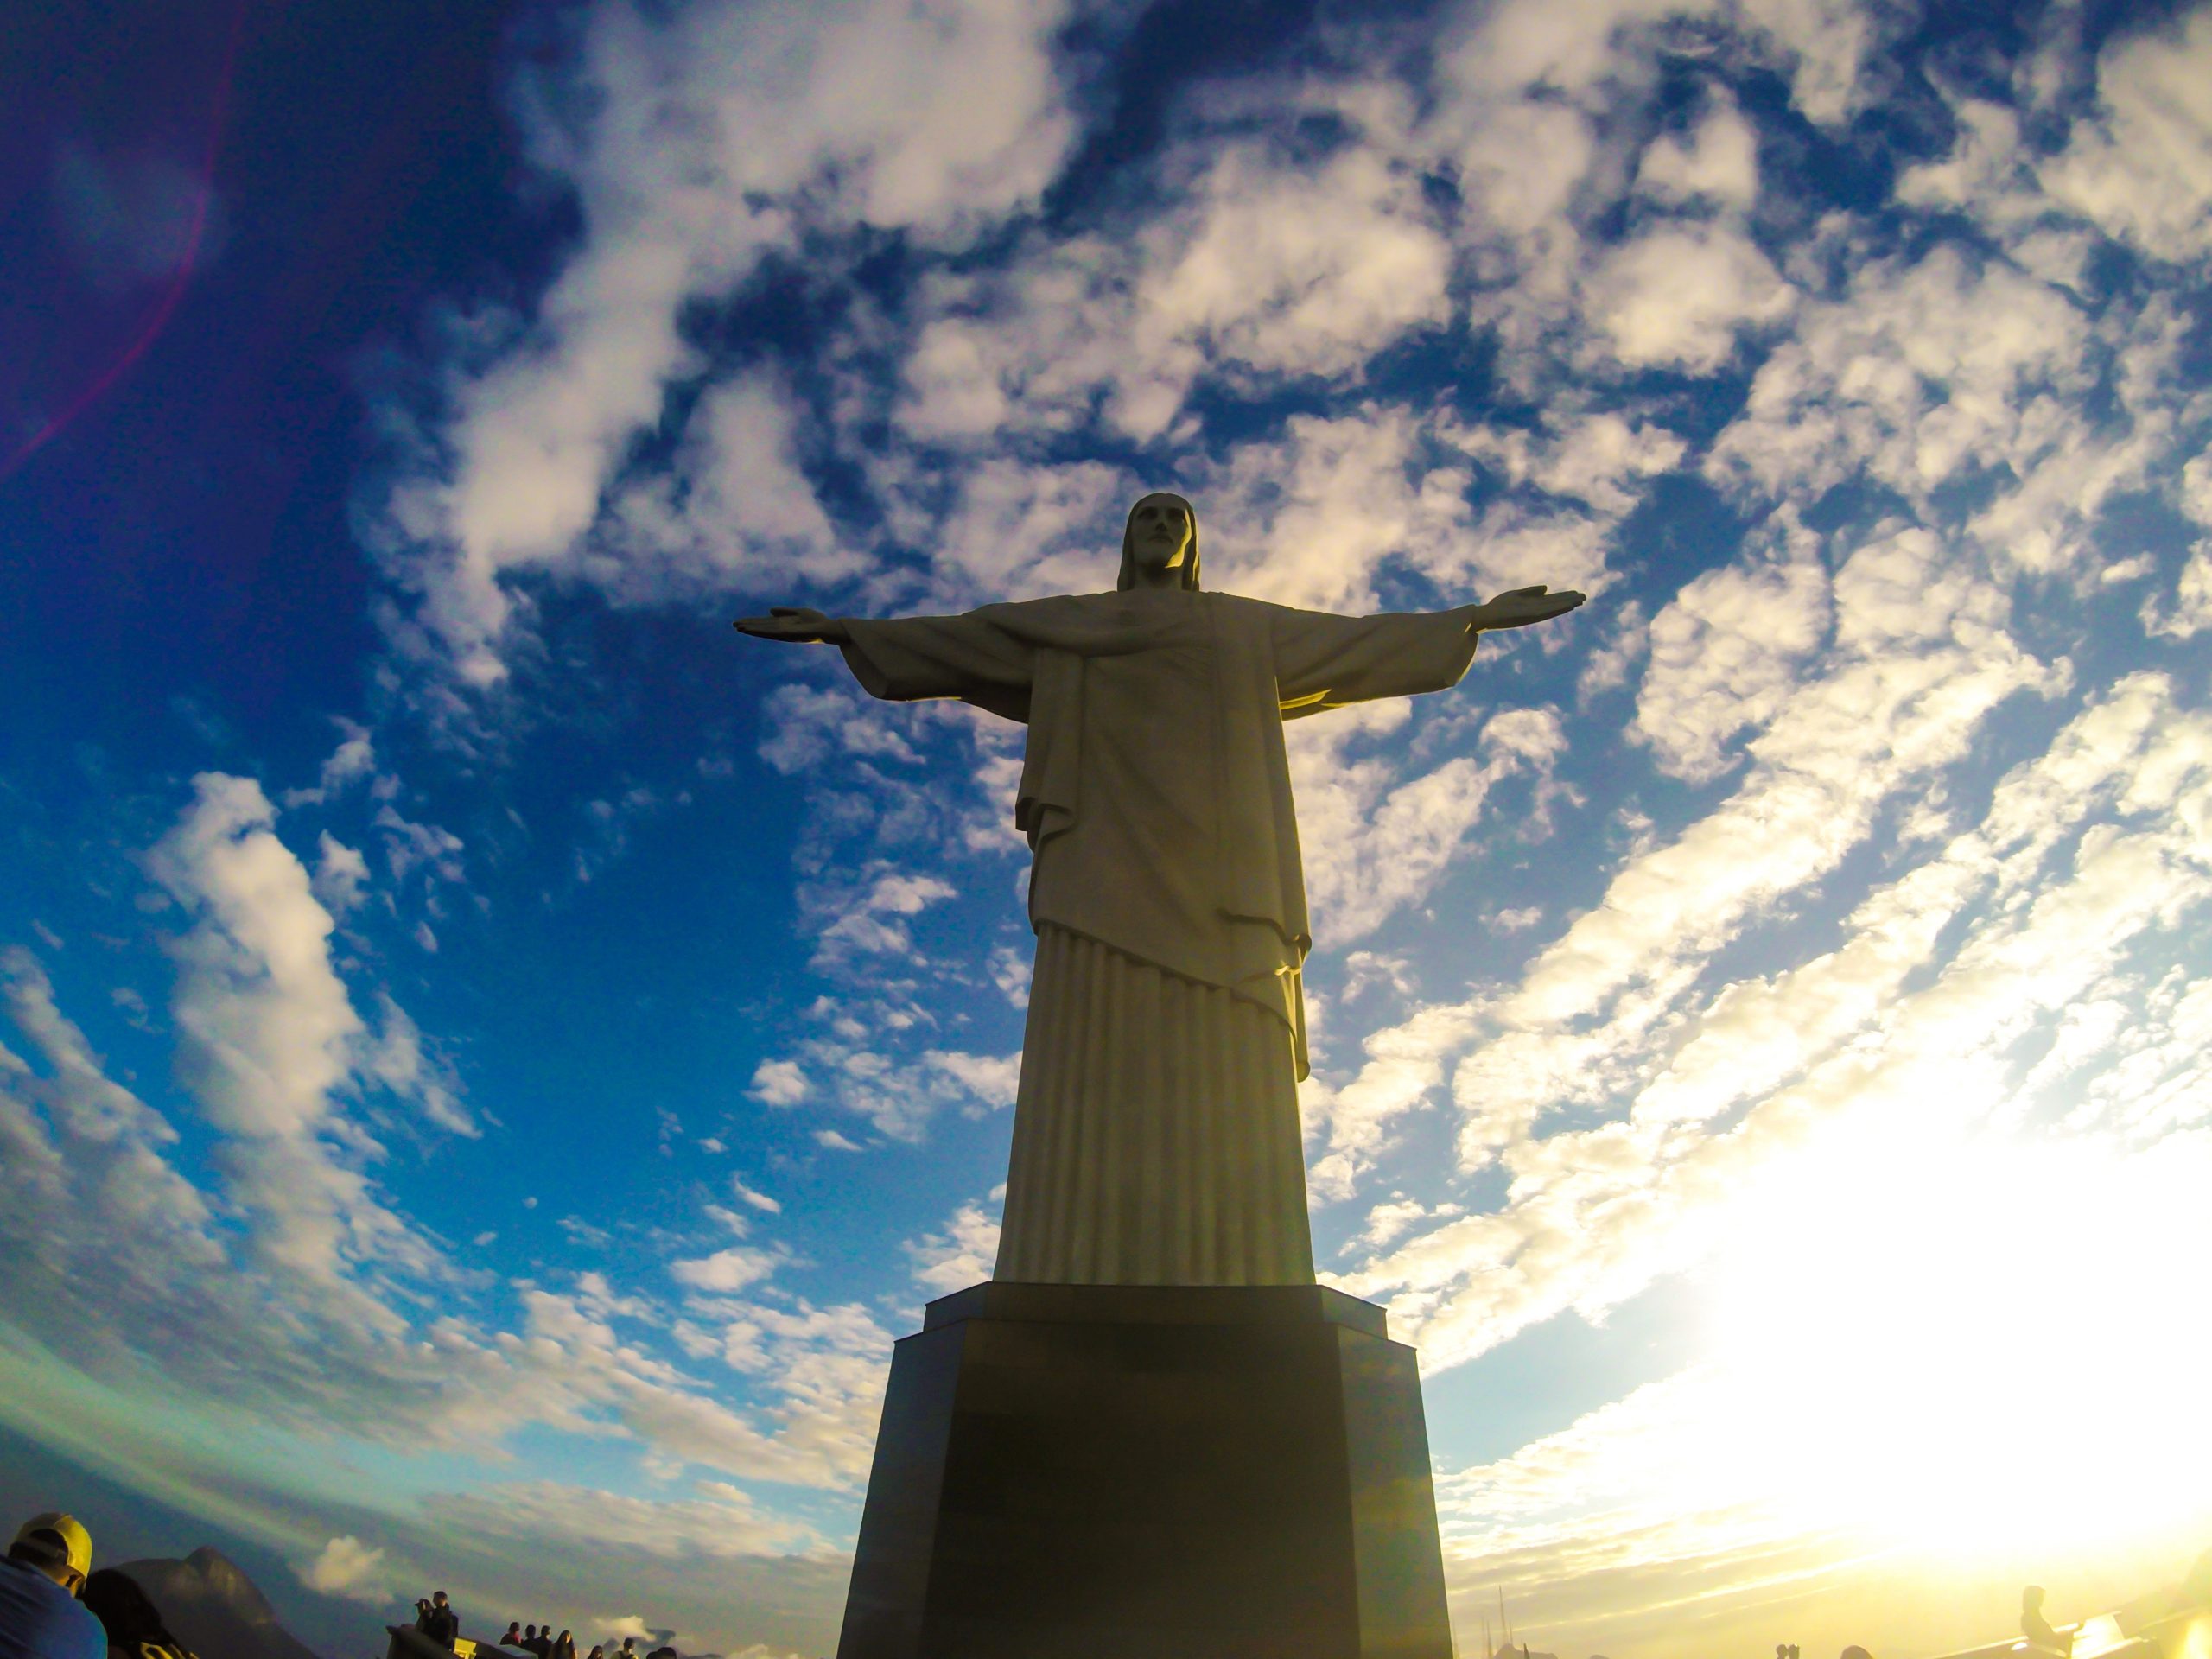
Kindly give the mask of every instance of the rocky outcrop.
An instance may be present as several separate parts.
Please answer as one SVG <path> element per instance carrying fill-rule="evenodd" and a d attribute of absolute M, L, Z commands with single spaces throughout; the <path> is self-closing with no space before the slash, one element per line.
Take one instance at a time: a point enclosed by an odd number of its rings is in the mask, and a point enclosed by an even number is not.
<path fill-rule="evenodd" d="M 175 1637 L 204 1659 L 318 1659 L 314 1651 L 283 1627 L 265 1595 L 238 1566 L 212 1547 L 201 1547 L 182 1560 L 151 1559 L 120 1564 L 117 1569 L 135 1580 L 153 1601 Z"/>

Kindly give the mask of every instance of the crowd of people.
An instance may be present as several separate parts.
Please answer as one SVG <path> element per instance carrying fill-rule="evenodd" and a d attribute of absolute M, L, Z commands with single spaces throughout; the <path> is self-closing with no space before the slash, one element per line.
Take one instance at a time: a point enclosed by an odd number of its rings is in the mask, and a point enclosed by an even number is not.
<path fill-rule="evenodd" d="M 0 1565 L 0 1659 L 198 1659 L 167 1627 L 157 1607 L 143 1586 L 116 1568 L 92 1569 L 92 1542 L 86 1527 L 67 1513 L 51 1511 L 32 1516 L 17 1529 Z M 512 1622 L 497 1645 L 540 1659 L 580 1659 L 579 1649 L 569 1630 Z M 414 1630 L 439 1647 L 452 1650 L 462 1637 L 461 1613 L 443 1590 L 417 1602 Z M 633 1636 L 593 1645 L 582 1659 L 681 1659 L 672 1647 L 642 1651 Z"/>
<path fill-rule="evenodd" d="M 579 1659 L 580 1649 L 569 1629 L 556 1632 L 550 1623 L 525 1624 L 512 1620 L 496 1646 L 534 1656 L 534 1659 Z M 431 1598 L 416 1600 L 416 1630 L 443 1647 L 452 1649 L 461 1634 L 460 1618 L 444 1591 L 438 1591 Z M 639 1651 L 636 1637 L 623 1637 L 618 1646 L 605 1643 L 592 1644 L 583 1659 L 681 1659 L 674 1647 L 661 1647 L 646 1653 Z"/>
<path fill-rule="evenodd" d="M 49 1511 L 32 1517 L 17 1530 L 0 1566 L 0 1659 L 196 1659 L 165 1626 L 158 1609 L 142 1586 L 116 1569 L 92 1570 L 92 1542 L 86 1527 L 67 1513 Z M 2067 1659 L 2075 1643 L 2075 1629 L 2053 1627 L 2044 1614 L 2044 1592 L 2031 1586 L 2022 1595 L 2022 1646 L 2036 1659 Z M 569 1630 L 512 1620 L 496 1645 L 539 1659 L 580 1659 L 578 1645 Z M 414 1630 L 439 1647 L 452 1650 L 462 1635 L 461 1617 L 445 1590 L 416 1601 Z M 623 1637 L 618 1646 L 594 1643 L 582 1659 L 681 1659 L 672 1646 L 639 1652 L 635 1637 Z M 1777 1644 L 1776 1659 L 1801 1659 L 1796 1644 Z M 1866 1648 L 1846 1649 L 1840 1659 L 1872 1659 Z"/>

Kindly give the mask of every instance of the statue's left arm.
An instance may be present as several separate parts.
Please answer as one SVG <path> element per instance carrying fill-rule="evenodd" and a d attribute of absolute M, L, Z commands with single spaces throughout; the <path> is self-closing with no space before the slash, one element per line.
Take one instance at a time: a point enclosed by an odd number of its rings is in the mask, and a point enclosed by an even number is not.
<path fill-rule="evenodd" d="M 1479 633 L 1491 629 L 1522 626 L 1563 613 L 1584 602 L 1581 593 L 1551 593 L 1539 586 L 1503 594 L 1488 603 L 1434 613 L 1406 613 L 1355 617 L 1271 607 L 1273 642 L 1278 697 L 1287 719 L 1351 702 L 1439 690 L 1457 683 L 1471 663 Z"/>

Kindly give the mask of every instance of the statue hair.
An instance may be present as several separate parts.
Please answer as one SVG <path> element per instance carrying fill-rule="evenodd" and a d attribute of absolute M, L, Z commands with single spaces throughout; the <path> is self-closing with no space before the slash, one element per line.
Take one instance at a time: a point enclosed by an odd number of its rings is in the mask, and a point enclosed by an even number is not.
<path fill-rule="evenodd" d="M 1135 563 L 1130 545 L 1135 512 L 1148 501 L 1165 499 L 1180 505 L 1185 511 L 1190 528 L 1189 540 L 1183 563 L 1179 569 L 1181 588 L 1187 592 L 1199 589 L 1199 547 L 1198 519 L 1193 507 L 1187 499 L 1171 492 L 1153 492 L 1139 499 L 1132 506 L 1125 524 L 1120 569 L 1116 584 L 1116 591 L 1128 591 L 1136 586 Z"/>

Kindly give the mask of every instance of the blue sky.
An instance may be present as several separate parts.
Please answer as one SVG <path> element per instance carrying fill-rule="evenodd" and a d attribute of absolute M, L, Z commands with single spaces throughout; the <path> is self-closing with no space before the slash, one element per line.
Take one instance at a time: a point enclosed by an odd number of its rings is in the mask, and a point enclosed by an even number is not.
<path fill-rule="evenodd" d="M 1565 1655 L 1695 1656 L 1784 1641 L 1924 1653 L 2002 1634 L 2028 1579 L 2067 1617 L 2174 1573 L 2212 1535 L 2174 1474 L 2209 1457 L 2183 1268 L 2211 1250 L 2212 728 L 2202 638 L 2212 626 L 2212 10 L 2152 4 L 1938 8 L 1831 0 L 1491 0 L 1351 8 L 979 0 L 282 9 L 47 8 L 0 64 L 20 118 L 0 156 L 0 1400 L 16 1508 L 67 1503 L 137 1553 L 224 1541 L 330 1652 L 438 1583 L 486 1624 L 672 1631 L 687 1651 L 809 1656 L 830 1650 L 891 1342 L 992 1261 L 1029 953 L 1011 807 L 1019 730 L 959 708 L 871 704 L 830 652 L 740 639 L 728 620 L 775 601 L 885 615 L 1111 585 L 1121 515 L 1147 488 L 1195 500 L 1211 586 L 1344 612 L 1456 604 L 1536 581 L 1592 594 L 1571 620 L 1487 645 L 1459 692 L 1300 724 L 1291 747 L 1314 916 L 1306 1143 L 1319 1259 L 1421 1350 L 1461 1649 L 1503 1585 L 1521 1635 Z"/>

